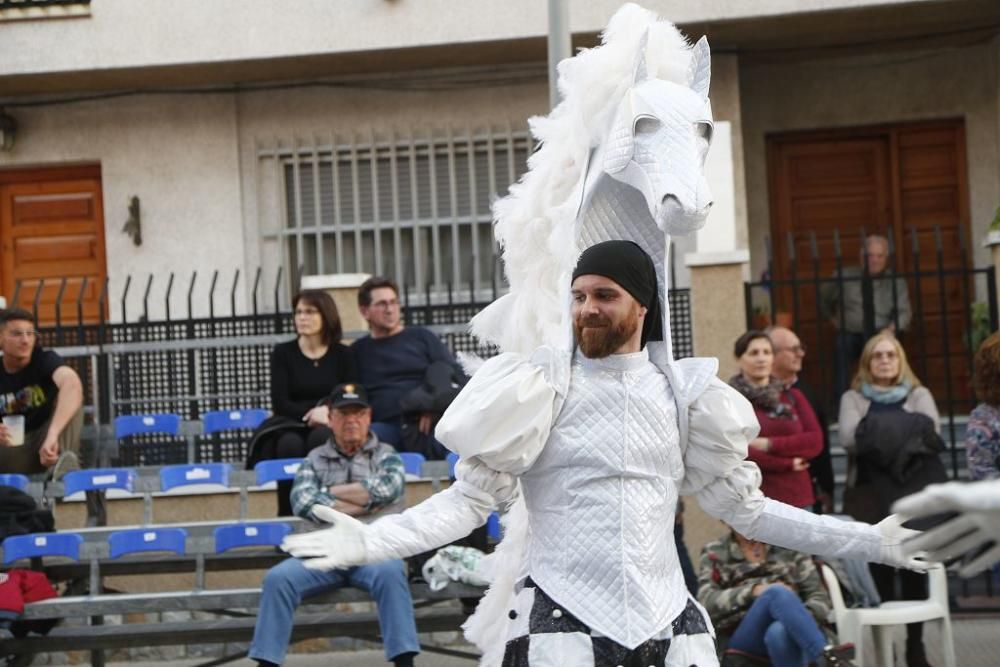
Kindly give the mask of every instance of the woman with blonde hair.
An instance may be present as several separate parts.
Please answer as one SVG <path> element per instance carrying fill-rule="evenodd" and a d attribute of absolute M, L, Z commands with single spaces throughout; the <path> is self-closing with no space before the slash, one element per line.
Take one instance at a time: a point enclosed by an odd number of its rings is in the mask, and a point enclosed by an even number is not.
<path fill-rule="evenodd" d="M 929 484 L 947 481 L 947 474 L 940 458 L 945 446 L 938 433 L 940 418 L 933 396 L 920 382 L 908 364 L 905 352 L 899 340 L 890 332 L 881 332 L 868 340 L 862 352 L 857 373 L 849 390 L 841 398 L 839 418 L 840 441 L 849 454 L 847 488 L 845 492 L 844 511 L 859 520 L 877 521 L 889 515 L 892 502 L 920 490 Z M 901 582 L 902 600 L 927 598 L 925 575 L 871 563 L 871 574 L 883 601 L 896 599 L 895 584 L 897 575 Z M 910 667 L 924 667 L 928 665 L 922 639 L 922 623 L 907 624 L 906 664 Z"/>

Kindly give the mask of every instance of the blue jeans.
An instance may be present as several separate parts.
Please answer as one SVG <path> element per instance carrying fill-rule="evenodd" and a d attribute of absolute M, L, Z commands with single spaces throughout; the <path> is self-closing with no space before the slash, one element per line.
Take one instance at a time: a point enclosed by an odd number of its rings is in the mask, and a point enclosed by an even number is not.
<path fill-rule="evenodd" d="M 753 603 L 749 611 L 731 636 L 729 647 L 755 655 L 769 657 L 774 667 L 803 667 L 820 655 L 827 642 L 825 637 L 797 594 L 781 586 L 772 586 L 765 590 Z"/>
<path fill-rule="evenodd" d="M 409 586 L 402 561 L 394 560 L 342 570 L 318 571 L 307 569 L 300 559 L 288 558 L 268 571 L 264 578 L 262 598 L 249 655 L 251 659 L 264 660 L 278 664 L 283 663 L 291 636 L 295 611 L 302 600 L 334 589 L 349 585 L 369 591 L 376 604 L 386 659 L 390 661 L 401 653 L 412 652 L 416 653 L 420 651 Z"/>
<path fill-rule="evenodd" d="M 376 435 L 380 441 L 391 445 L 396 448 L 402 440 L 402 430 L 399 424 L 387 422 L 372 422 L 369 428 L 370 432 Z"/>

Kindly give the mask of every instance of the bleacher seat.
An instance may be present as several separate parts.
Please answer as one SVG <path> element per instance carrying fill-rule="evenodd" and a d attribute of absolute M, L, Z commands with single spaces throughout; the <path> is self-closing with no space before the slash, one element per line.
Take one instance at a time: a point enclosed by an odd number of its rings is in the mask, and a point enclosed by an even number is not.
<path fill-rule="evenodd" d="M 420 477 L 422 467 L 426 460 L 422 454 L 411 452 L 400 452 L 399 455 L 403 463 L 405 472 L 407 476 Z"/>
<path fill-rule="evenodd" d="M 113 488 L 133 492 L 136 477 L 135 470 L 124 468 L 97 468 L 70 472 L 63 477 L 64 489 L 63 496 L 68 497 L 77 492 L 84 491 L 109 489 Z"/>
<path fill-rule="evenodd" d="M 242 409 L 209 411 L 202 414 L 203 431 L 206 435 L 222 431 L 238 429 L 256 429 L 269 415 L 269 411 L 261 408 L 252 408 L 248 409 Z"/>
<path fill-rule="evenodd" d="M 284 480 L 293 480 L 304 459 L 300 458 L 287 458 L 285 459 L 276 459 L 261 461 L 256 464 L 254 468 L 256 479 L 256 485 L 262 486 L 270 482 Z"/>
<path fill-rule="evenodd" d="M 159 413 L 160 414 L 127 415 L 116 417 L 114 421 L 115 438 L 119 439 L 139 434 L 166 434 L 174 436 L 180 436 L 181 417 L 175 414 Z"/>
<path fill-rule="evenodd" d="M 184 464 L 165 466 L 160 469 L 160 486 L 162 491 L 166 492 L 178 487 L 197 485 L 220 485 L 227 488 L 229 484 L 229 477 L 230 465 L 222 463 L 201 463 L 199 464 Z"/>
<path fill-rule="evenodd" d="M 492 512 L 489 516 L 486 524 L 487 534 L 490 538 L 497 542 L 500 541 L 502 534 L 499 514 L 496 512 Z"/>
<path fill-rule="evenodd" d="M 80 534 L 69 532 L 58 533 L 37 533 L 7 537 L 2 544 L 4 565 L 8 565 L 20 559 L 51 556 L 62 556 L 75 560 L 79 560 L 79 554 L 83 539 Z"/>
<path fill-rule="evenodd" d="M 291 531 L 291 526 L 286 523 L 243 523 L 233 525 L 221 526 L 215 529 L 214 533 L 216 553 L 223 553 L 231 549 L 250 546 L 275 546 L 280 545 L 282 541 Z"/>
<path fill-rule="evenodd" d="M 109 535 L 108 540 L 110 558 L 118 558 L 126 554 L 155 551 L 168 551 L 183 555 L 186 551 L 186 543 L 187 531 L 181 528 L 143 528 L 130 530 L 117 531 Z"/>
<path fill-rule="evenodd" d="M 448 454 L 446 461 L 447 460 L 449 467 L 449 476 L 451 479 L 455 479 L 455 467 L 459 460 L 459 455 L 453 452 Z"/>
<path fill-rule="evenodd" d="M 0 486 L 8 486 L 13 487 L 21 491 L 26 491 L 28 487 L 29 483 L 28 477 L 22 474 L 9 473 L 7 474 L 0 474 Z"/>

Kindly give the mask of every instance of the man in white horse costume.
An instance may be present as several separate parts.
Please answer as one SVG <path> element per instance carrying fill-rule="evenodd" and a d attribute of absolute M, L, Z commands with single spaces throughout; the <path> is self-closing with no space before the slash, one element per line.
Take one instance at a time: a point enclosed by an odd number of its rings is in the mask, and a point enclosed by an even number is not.
<path fill-rule="evenodd" d="M 759 428 L 748 401 L 716 378 L 716 359 L 672 359 L 666 282 L 669 236 L 690 232 L 702 225 L 712 201 L 702 169 L 711 136 L 708 43 L 703 39 L 691 48 L 673 25 L 634 5 L 626 5 L 611 19 L 600 46 L 560 63 L 560 87 L 565 99 L 547 118 L 531 120 L 540 147 L 529 160 L 529 172 L 495 208 L 496 226 L 511 290 L 473 320 L 473 333 L 504 351 L 481 366 L 438 424 L 436 437 L 461 456 L 453 486 L 403 513 L 365 525 L 331 510 L 322 513 L 330 528 L 286 539 L 285 549 L 317 569 L 334 569 L 407 556 L 449 543 L 485 522 L 495 506 L 505 511 L 505 536 L 492 560 L 498 565 L 493 585 L 466 628 L 466 635 L 484 651 L 483 664 L 513 667 L 646 665 L 690 667 L 718 664 L 710 621 L 686 590 L 672 536 L 677 495 L 693 495 L 703 509 L 752 539 L 829 557 L 845 557 L 921 569 L 924 563 L 903 557 L 899 544 L 908 534 L 892 516 L 876 526 L 821 517 L 765 498 L 759 491 L 760 471 L 744 457 Z M 827 646 L 802 651 L 806 661 L 843 665 Z"/>

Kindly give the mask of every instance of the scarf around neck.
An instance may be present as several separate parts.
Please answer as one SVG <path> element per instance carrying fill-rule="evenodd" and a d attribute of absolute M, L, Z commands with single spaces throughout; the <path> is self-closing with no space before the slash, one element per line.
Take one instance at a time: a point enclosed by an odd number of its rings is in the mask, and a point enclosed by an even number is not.
<path fill-rule="evenodd" d="M 912 385 L 909 381 L 904 379 L 898 384 L 890 388 L 886 389 L 879 388 L 867 382 L 861 384 L 861 392 L 863 396 L 873 402 L 883 404 L 892 404 L 904 401 L 908 396 L 912 389 Z"/>
<path fill-rule="evenodd" d="M 794 418 L 794 413 L 790 407 L 781 401 L 781 394 L 785 387 L 783 382 L 773 377 L 767 385 L 760 386 L 751 384 L 740 372 L 730 379 L 729 384 L 750 401 L 753 406 L 767 412 L 771 417 Z"/>

